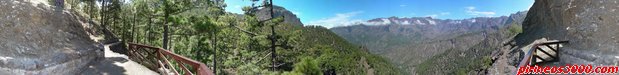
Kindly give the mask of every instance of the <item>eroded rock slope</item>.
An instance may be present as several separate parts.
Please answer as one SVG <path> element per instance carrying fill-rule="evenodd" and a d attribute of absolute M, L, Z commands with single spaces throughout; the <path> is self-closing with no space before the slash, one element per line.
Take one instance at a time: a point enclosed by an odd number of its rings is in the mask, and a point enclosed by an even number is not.
<path fill-rule="evenodd" d="M 64 10 L 60 8 L 51 7 L 43 3 L 39 3 L 30 0 L 26 1 L 18 0 L 0 0 L 0 75 L 31 74 L 55 75 L 74 74 L 79 72 L 81 68 L 98 56 L 97 51 L 101 49 L 96 42 L 90 39 L 87 27 L 92 25 L 85 24 L 86 20 L 77 15 L 73 14 L 69 11 Z"/>

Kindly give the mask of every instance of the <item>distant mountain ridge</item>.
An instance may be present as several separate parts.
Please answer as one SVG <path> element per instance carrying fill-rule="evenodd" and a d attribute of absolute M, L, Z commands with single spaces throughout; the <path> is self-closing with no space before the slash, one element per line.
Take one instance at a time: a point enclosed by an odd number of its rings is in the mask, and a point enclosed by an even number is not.
<path fill-rule="evenodd" d="M 332 31 L 345 38 L 349 41 L 356 44 L 363 45 L 370 45 L 368 44 L 362 44 L 365 43 L 383 41 L 405 42 L 409 42 L 420 43 L 425 41 L 413 41 L 416 40 L 429 40 L 427 39 L 442 40 L 449 39 L 459 35 L 465 34 L 471 32 L 475 32 L 485 30 L 496 30 L 512 23 L 516 23 L 520 25 L 526 15 L 526 11 L 522 11 L 513 14 L 509 16 L 493 17 L 481 17 L 458 20 L 446 19 L 436 19 L 429 17 L 398 18 L 398 17 L 381 18 L 371 19 L 364 23 L 359 23 L 355 25 L 331 28 Z M 381 48 L 369 47 L 372 52 L 378 52 L 377 49 L 385 49 Z M 374 40 L 376 39 L 392 39 L 390 40 Z M 406 37 L 404 38 L 394 38 L 396 37 Z"/>
<path fill-rule="evenodd" d="M 395 17 L 371 19 L 363 23 L 359 23 L 355 25 L 331 28 L 330 30 L 334 32 L 348 41 L 354 44 L 360 45 L 368 48 L 372 53 L 381 55 L 389 59 L 400 67 L 412 73 L 410 74 L 416 74 L 416 67 L 418 67 L 423 63 L 428 63 L 428 59 L 438 57 L 448 57 L 444 60 L 451 60 L 457 58 L 451 56 L 461 56 L 472 55 L 476 58 L 482 59 L 480 58 L 489 54 L 490 47 L 488 47 L 488 50 L 480 51 L 486 54 L 473 54 L 479 51 L 479 49 L 483 49 L 487 46 L 493 46 L 498 42 L 509 36 L 514 35 L 507 32 L 507 28 L 513 25 L 520 26 L 526 15 L 526 11 L 521 11 L 508 16 L 492 17 L 479 17 L 459 20 L 445 19 L 436 19 L 429 17 L 423 17 L 401 18 Z M 439 65 L 439 68 L 452 69 L 452 71 L 444 71 L 448 74 L 453 72 L 453 66 L 451 67 L 440 67 L 441 64 L 431 63 L 431 66 Z M 431 60 L 433 61 L 440 62 L 440 60 Z M 454 62 L 456 65 L 460 63 Z"/>

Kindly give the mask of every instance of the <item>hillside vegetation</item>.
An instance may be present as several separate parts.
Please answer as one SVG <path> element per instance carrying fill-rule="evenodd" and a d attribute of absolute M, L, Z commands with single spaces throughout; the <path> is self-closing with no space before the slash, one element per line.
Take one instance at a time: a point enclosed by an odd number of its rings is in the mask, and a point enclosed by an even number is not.
<path fill-rule="evenodd" d="M 399 75 L 403 73 L 386 60 L 379 56 L 370 54 L 363 47 L 351 44 L 338 36 L 326 28 L 317 26 L 303 26 L 295 15 L 282 7 L 275 6 L 264 0 L 264 4 L 255 7 L 249 6 L 243 7 L 244 14 L 237 14 L 226 12 L 222 9 L 226 6 L 223 1 L 201 0 L 133 0 L 130 2 L 124 2 L 121 0 L 106 0 L 102 2 L 101 8 L 96 7 L 95 0 L 85 0 L 77 1 L 69 0 L 66 2 L 76 2 L 83 5 L 75 5 L 71 3 L 65 6 L 75 8 L 71 10 L 79 10 L 84 15 L 101 24 L 99 27 L 103 30 L 109 30 L 109 32 L 104 31 L 106 41 L 114 42 L 116 38 L 123 42 L 130 42 L 143 44 L 160 47 L 171 50 L 175 53 L 194 59 L 206 64 L 218 74 L 245 75 L 283 74 L 300 75 L 340 74 L 349 75 L 362 75 L 367 74 L 390 75 Z M 267 12 L 273 7 L 274 13 Z"/>

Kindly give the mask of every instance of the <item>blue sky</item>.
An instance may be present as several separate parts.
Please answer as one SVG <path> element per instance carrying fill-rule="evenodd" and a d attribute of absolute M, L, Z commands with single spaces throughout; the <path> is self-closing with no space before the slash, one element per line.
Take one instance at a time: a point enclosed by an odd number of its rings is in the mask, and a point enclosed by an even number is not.
<path fill-rule="evenodd" d="M 491 17 L 504 16 L 520 11 L 528 10 L 532 5 L 534 1 L 532 0 L 273 0 L 274 4 L 285 8 L 296 14 L 305 25 L 320 25 L 329 28 L 337 26 L 343 26 L 376 18 L 393 17 L 391 16 L 400 17 L 431 17 L 441 19 L 463 19 L 475 17 Z M 250 0 L 226 0 L 227 7 L 225 8 L 227 12 L 238 13 L 242 13 L 241 7 L 251 5 Z"/>

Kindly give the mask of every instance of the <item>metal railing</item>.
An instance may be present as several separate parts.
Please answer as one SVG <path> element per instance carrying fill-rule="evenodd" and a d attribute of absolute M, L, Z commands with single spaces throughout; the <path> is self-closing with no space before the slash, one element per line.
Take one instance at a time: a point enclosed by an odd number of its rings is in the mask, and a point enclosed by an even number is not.
<path fill-rule="evenodd" d="M 170 74 L 174 75 L 178 75 L 182 73 L 186 75 L 195 75 L 193 74 L 202 75 L 214 75 L 212 71 L 204 64 L 186 57 L 179 55 L 164 49 L 155 47 L 138 44 L 133 43 L 129 43 L 129 48 L 128 55 L 130 59 L 139 63 L 147 67 L 152 70 L 156 70 L 161 74 L 166 75 Z M 180 69 L 182 71 L 177 71 L 173 65 L 177 65 Z M 170 62 L 170 60 L 174 61 L 175 62 Z"/>
<path fill-rule="evenodd" d="M 559 56 L 560 44 L 566 43 L 570 43 L 567 41 L 558 41 L 554 42 L 549 42 L 534 44 L 521 61 L 518 66 L 518 68 L 523 66 L 530 65 L 535 65 L 540 63 L 549 62 L 554 62 L 559 60 Z M 545 59 L 538 55 L 539 52 L 546 54 L 551 59 Z M 544 49 L 550 49 L 550 51 L 554 51 L 555 55 L 552 54 L 544 50 L 540 47 L 548 47 Z M 539 59 L 542 61 L 538 63 L 537 60 L 537 59 Z"/>

